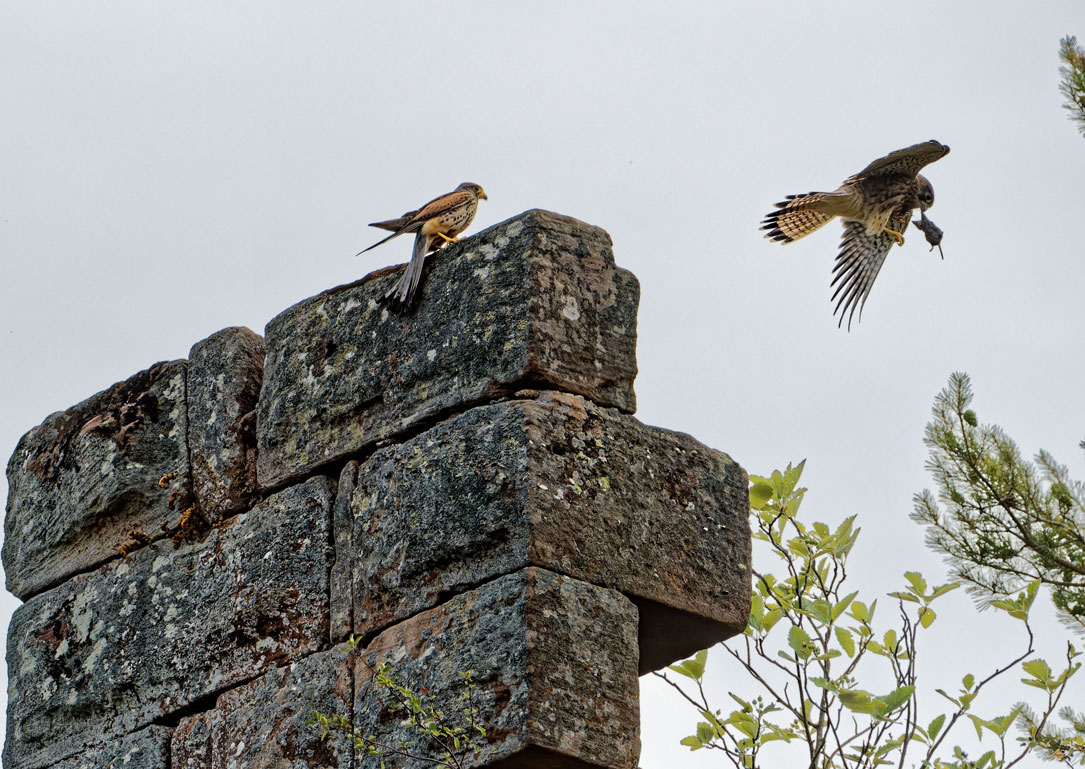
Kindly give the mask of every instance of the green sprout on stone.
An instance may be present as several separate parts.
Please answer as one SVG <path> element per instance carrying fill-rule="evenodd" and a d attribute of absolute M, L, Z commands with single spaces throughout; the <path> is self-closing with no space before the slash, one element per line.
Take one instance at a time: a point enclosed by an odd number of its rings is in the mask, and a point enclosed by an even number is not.
<path fill-rule="evenodd" d="M 412 759 L 448 769 L 465 769 L 468 758 L 478 755 L 481 749 L 475 740 L 486 736 L 486 730 L 480 721 L 481 715 L 474 696 L 477 685 L 471 670 L 457 672 L 462 689 L 460 697 L 460 715 L 464 726 L 453 726 L 444 712 L 434 705 L 426 689 L 413 690 L 395 677 L 391 664 L 385 662 L 375 667 L 369 666 L 377 690 L 386 692 L 390 699 L 383 704 L 387 711 L 400 717 L 403 728 L 421 736 L 437 749 L 439 758 L 419 753 L 411 740 L 401 739 L 394 745 L 386 743 L 354 726 L 350 718 L 339 714 L 314 713 L 309 722 L 320 727 L 322 741 L 333 735 L 345 736 L 359 753 L 378 758 L 380 769 L 386 769 L 385 759 L 389 756 Z M 347 642 L 351 654 L 359 651 L 360 639 L 352 634 Z"/>

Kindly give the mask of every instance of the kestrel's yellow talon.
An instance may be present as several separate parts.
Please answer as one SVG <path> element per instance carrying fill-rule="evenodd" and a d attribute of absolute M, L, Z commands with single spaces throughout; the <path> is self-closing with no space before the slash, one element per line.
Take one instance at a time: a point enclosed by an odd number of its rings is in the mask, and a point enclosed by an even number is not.
<path fill-rule="evenodd" d="M 459 238 L 453 237 L 449 237 L 441 232 L 434 233 L 437 235 L 448 243 L 454 243 L 459 242 Z"/>
<path fill-rule="evenodd" d="M 887 228 L 883 231 L 892 236 L 899 246 L 904 246 L 904 238 L 901 233 L 891 229 Z"/>

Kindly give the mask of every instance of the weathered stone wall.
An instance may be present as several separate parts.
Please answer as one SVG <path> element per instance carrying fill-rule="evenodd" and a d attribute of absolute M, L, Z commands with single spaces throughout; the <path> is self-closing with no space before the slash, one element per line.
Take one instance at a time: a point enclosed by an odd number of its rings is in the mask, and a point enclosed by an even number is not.
<path fill-rule="evenodd" d="M 396 313 L 379 299 L 398 276 L 388 269 L 298 303 L 271 321 L 263 338 L 244 328 L 226 329 L 194 345 L 187 360 L 160 363 L 46 420 L 23 436 L 11 458 L 3 556 L 8 589 L 25 602 L 15 613 L 8 635 L 9 696 L 6 769 L 93 768 L 373 767 L 378 762 L 343 739 L 322 740 L 311 713 L 341 714 L 359 731 L 392 746 L 408 738 L 417 757 L 388 764 L 423 767 L 439 748 L 403 726 L 373 674 L 382 663 L 456 721 L 461 713 L 462 673 L 470 670 L 477 685 L 471 697 L 487 732 L 469 766 L 634 768 L 640 751 L 637 678 L 741 630 L 749 608 L 749 545 L 747 475 L 729 458 L 686 435 L 643 425 L 633 417 L 638 281 L 615 264 L 608 234 L 576 220 L 532 210 L 432 256 L 416 309 Z"/>

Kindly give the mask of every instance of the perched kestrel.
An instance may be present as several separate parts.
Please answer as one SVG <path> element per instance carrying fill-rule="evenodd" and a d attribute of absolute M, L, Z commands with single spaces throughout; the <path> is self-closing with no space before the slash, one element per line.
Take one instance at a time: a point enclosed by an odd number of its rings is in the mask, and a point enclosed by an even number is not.
<path fill-rule="evenodd" d="M 834 313 L 840 312 L 839 327 L 847 313 L 850 328 L 852 317 L 858 307 L 860 317 L 872 285 L 894 242 L 903 246 L 903 234 L 916 207 L 925 213 L 934 203 L 934 193 L 930 182 L 917 172 L 925 166 L 945 156 L 951 149 L 947 146 L 933 140 L 893 152 L 873 162 L 860 172 L 850 177 L 834 192 L 813 192 L 803 195 L 793 195 L 776 205 L 777 210 L 769 213 L 761 223 L 768 239 L 788 243 L 810 234 L 838 215 L 843 220 L 844 232 L 833 269 L 834 276 L 831 285 L 837 286 L 831 298 L 837 300 Z"/>
<path fill-rule="evenodd" d="M 399 218 L 370 224 L 394 233 L 358 253 L 363 253 L 405 233 L 416 233 L 412 257 L 398 283 L 384 295 L 385 300 L 394 297 L 401 303 L 410 303 L 419 284 L 426 255 L 439 246 L 452 241 L 470 225 L 476 213 L 480 199 L 488 199 L 482 187 L 476 184 L 466 182 L 459 185 L 456 190 L 436 198 L 415 211 L 408 211 Z"/>

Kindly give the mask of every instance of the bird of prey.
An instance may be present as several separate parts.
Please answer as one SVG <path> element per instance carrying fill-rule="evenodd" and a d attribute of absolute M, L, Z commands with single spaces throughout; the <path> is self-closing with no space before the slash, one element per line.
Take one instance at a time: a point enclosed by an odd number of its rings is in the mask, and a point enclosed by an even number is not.
<path fill-rule="evenodd" d="M 761 229 L 767 231 L 766 237 L 779 242 L 788 243 L 810 234 L 838 215 L 843 221 L 843 236 L 833 269 L 834 276 L 831 285 L 837 286 L 831 298 L 837 302 L 833 314 L 840 312 L 839 327 L 847 313 L 849 328 L 857 308 L 860 316 L 873 283 L 893 243 L 904 245 L 903 235 L 914 209 L 919 208 L 926 223 L 925 213 L 934 203 L 934 193 L 930 182 L 918 173 L 923 167 L 947 155 L 951 148 L 932 140 L 893 152 L 871 163 L 860 172 L 850 177 L 834 192 L 817 192 L 789 196 L 763 219 Z M 931 237 L 925 224 L 922 228 Z"/>
<path fill-rule="evenodd" d="M 394 298 L 409 305 L 419 284 L 426 255 L 445 243 L 456 242 L 457 236 L 469 226 L 477 212 L 479 199 L 489 199 L 480 185 L 466 182 L 459 185 L 454 191 L 438 197 L 416 210 L 407 212 L 400 217 L 369 225 L 392 231 L 391 235 L 358 253 L 364 253 L 404 233 L 415 233 L 415 242 L 411 260 L 397 284 L 385 294 L 385 299 Z"/>

